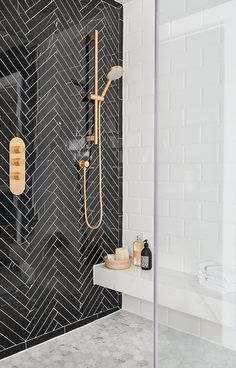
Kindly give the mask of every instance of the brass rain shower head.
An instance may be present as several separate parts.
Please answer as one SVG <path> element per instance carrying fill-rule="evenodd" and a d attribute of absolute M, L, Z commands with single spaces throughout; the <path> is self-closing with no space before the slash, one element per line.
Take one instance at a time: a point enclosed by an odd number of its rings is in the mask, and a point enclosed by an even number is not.
<path fill-rule="evenodd" d="M 108 80 L 103 91 L 101 95 L 102 98 L 104 98 L 111 84 L 111 82 L 119 79 L 123 76 L 124 72 L 124 71 L 123 67 L 119 66 L 113 66 L 109 71 L 107 75 L 107 78 Z"/>

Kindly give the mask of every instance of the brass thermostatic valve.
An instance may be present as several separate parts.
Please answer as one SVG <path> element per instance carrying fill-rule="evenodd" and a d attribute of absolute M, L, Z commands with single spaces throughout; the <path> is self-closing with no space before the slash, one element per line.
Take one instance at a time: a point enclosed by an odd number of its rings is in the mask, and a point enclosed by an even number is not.
<path fill-rule="evenodd" d="M 21 138 L 15 137 L 10 141 L 9 148 L 9 188 L 11 192 L 15 195 L 19 195 L 23 193 L 25 189 L 25 154 L 25 144 L 23 140 Z"/>
<path fill-rule="evenodd" d="M 89 161 L 84 160 L 80 160 L 78 163 L 80 168 L 87 169 L 89 166 Z"/>

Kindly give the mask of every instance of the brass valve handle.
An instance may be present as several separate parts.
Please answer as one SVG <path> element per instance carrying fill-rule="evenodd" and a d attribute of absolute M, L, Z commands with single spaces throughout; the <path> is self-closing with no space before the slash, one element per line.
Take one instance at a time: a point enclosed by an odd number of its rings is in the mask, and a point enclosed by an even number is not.
<path fill-rule="evenodd" d="M 25 160 L 22 158 L 15 158 L 10 160 L 10 164 L 13 166 L 23 166 L 25 164 Z"/>
<path fill-rule="evenodd" d="M 11 180 L 18 180 L 16 181 L 21 180 L 22 180 L 22 173 L 20 172 L 12 172 L 10 176 Z"/>
<path fill-rule="evenodd" d="M 79 167 L 85 169 L 87 169 L 88 168 L 90 164 L 88 163 L 90 162 L 85 160 L 81 160 L 77 163 L 79 163 Z"/>

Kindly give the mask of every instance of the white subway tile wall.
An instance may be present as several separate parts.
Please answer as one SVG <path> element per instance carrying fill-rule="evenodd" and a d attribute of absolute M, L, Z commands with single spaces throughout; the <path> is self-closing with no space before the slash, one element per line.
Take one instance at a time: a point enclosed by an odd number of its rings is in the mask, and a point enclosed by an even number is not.
<path fill-rule="evenodd" d="M 222 204 L 221 183 L 223 174 L 221 153 L 223 149 L 223 124 L 221 113 L 223 106 L 223 55 L 224 51 L 223 34 L 222 28 L 218 26 L 210 30 L 202 30 L 195 34 L 186 33 L 181 37 L 164 41 L 160 44 L 160 60 L 171 67 L 160 72 L 160 142 L 159 159 L 160 163 L 159 190 L 160 201 L 159 208 L 159 231 L 160 237 L 165 244 L 159 251 L 160 266 L 166 266 L 186 272 L 195 273 L 198 262 L 208 255 L 212 259 L 218 261 L 221 250 L 222 216 Z M 218 244 L 210 250 L 210 244 Z M 171 259 L 168 265 L 168 255 Z"/>
<path fill-rule="evenodd" d="M 194 13 L 201 11 L 201 10 L 216 6 L 228 1 L 230 0 L 173 0 L 161 0 L 160 3 L 160 24 L 165 23 L 175 19 L 181 18 Z"/>
<path fill-rule="evenodd" d="M 149 239 L 151 247 L 153 247 L 153 194 L 154 188 L 153 184 L 154 178 L 154 142 L 153 138 L 154 124 L 154 46 L 155 42 L 154 25 L 155 24 L 154 13 L 155 0 L 134 0 L 124 4 L 124 56 L 124 66 L 125 70 L 124 81 L 124 161 L 124 221 L 123 240 L 125 246 L 131 246 L 138 233 L 142 233 L 143 237 Z"/>

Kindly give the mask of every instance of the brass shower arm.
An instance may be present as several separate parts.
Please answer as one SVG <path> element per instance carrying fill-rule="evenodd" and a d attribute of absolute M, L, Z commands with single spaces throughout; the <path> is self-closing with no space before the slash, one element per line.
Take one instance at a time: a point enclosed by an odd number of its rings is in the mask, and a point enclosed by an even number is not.
<path fill-rule="evenodd" d="M 112 80 L 108 80 L 101 95 L 101 97 L 103 100 L 104 102 L 104 98 L 112 82 Z"/>

